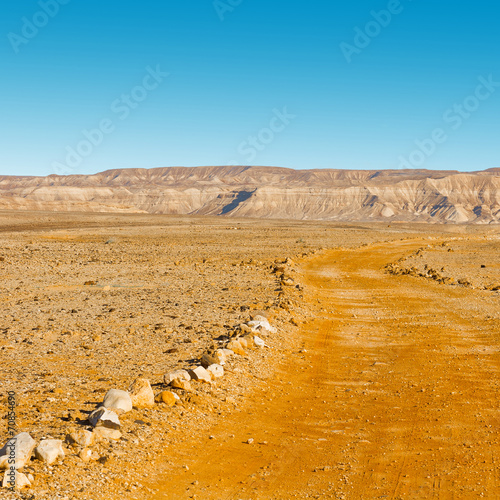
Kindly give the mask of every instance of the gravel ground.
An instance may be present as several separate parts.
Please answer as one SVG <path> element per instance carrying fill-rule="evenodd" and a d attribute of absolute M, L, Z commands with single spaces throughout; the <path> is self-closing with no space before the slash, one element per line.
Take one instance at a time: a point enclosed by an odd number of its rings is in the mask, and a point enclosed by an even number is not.
<path fill-rule="evenodd" d="M 262 221 L 137 215 L 0 213 L 0 362 L 3 385 L 0 397 L 0 436 L 7 436 L 7 390 L 16 393 L 16 424 L 19 432 L 26 431 L 36 440 L 50 437 L 63 440 L 69 430 L 88 426 L 86 419 L 110 388 L 127 389 L 136 377 L 149 378 L 156 394 L 164 389 L 162 376 L 173 369 L 192 367 L 209 347 L 223 347 L 238 326 L 262 310 L 278 330 L 278 334 L 263 336 L 270 349 L 249 351 L 248 356 L 236 356 L 228 363 L 226 376 L 214 385 L 195 384 L 192 394 L 177 390 L 182 402 L 171 408 L 159 403 L 151 410 L 134 410 L 121 416 L 123 437 L 117 442 L 101 442 L 92 448 L 101 459 L 84 463 L 70 447 L 64 458 L 51 467 L 33 459 L 24 470 L 35 477 L 32 489 L 15 494 L 0 488 L 0 498 L 70 499 L 121 498 L 154 498 L 154 492 L 148 485 L 160 462 L 165 465 L 165 450 L 177 444 L 176 430 L 187 425 L 197 432 L 238 407 L 239 401 L 257 381 L 271 376 L 275 363 L 285 358 L 291 346 L 290 334 L 311 314 L 301 304 L 301 284 L 295 281 L 296 261 L 322 248 L 353 247 L 374 242 L 411 237 L 429 229 L 425 226 L 353 226 L 311 222 Z M 284 272 L 293 285 L 281 286 L 273 267 L 284 260 L 293 259 Z M 485 263 L 492 266 L 497 240 L 487 242 L 494 251 Z M 181 470 L 184 464 L 169 464 Z M 436 227 L 433 231 L 456 230 Z"/>
<path fill-rule="evenodd" d="M 496 235 L 489 235 L 479 239 L 451 240 L 437 246 L 430 244 L 420 249 L 390 266 L 389 270 L 395 274 L 409 274 L 435 280 L 441 283 L 452 286 L 466 286 L 472 288 L 495 291 L 500 289 L 500 238 Z"/>

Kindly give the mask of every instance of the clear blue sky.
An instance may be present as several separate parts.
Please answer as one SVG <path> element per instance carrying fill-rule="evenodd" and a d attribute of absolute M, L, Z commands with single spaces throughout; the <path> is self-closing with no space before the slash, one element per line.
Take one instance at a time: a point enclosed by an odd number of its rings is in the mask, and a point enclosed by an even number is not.
<path fill-rule="evenodd" d="M 241 164 L 280 166 L 295 168 L 336 168 L 377 169 L 409 166 L 433 169 L 477 170 L 500 166 L 500 6 L 494 1 L 383 0 L 338 2 L 329 0 L 304 2 L 257 0 L 152 1 L 124 2 L 113 0 L 9 0 L 3 4 L 0 19 L 1 102 L 0 174 L 47 175 L 53 173 L 93 173 L 112 168 Z"/>

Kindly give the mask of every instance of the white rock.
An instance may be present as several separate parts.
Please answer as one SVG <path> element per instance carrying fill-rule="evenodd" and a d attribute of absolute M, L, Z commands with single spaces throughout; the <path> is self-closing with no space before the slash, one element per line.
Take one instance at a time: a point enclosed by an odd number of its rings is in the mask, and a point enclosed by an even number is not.
<path fill-rule="evenodd" d="M 239 327 L 240 331 L 244 334 L 252 333 L 252 331 L 253 331 L 251 327 L 244 323 L 242 324 L 240 324 Z"/>
<path fill-rule="evenodd" d="M 84 462 L 87 462 L 91 460 L 92 455 L 92 451 L 88 448 L 84 448 L 80 451 L 79 456 Z"/>
<path fill-rule="evenodd" d="M 74 431 L 73 431 L 66 436 L 66 442 L 71 445 L 77 445 L 85 448 L 93 444 L 94 437 L 93 433 L 85 429 L 79 429 Z"/>
<path fill-rule="evenodd" d="M 207 368 L 211 365 L 214 364 L 219 363 L 219 358 L 209 353 L 204 353 L 200 360 L 201 365 L 205 368 Z"/>
<path fill-rule="evenodd" d="M 7 469 L 12 465 L 8 462 L 15 459 L 15 468 L 18 469 L 24 467 L 29 460 L 36 445 L 36 441 L 26 432 L 22 432 L 10 439 L 8 441 L 0 451 L 0 470 Z"/>
<path fill-rule="evenodd" d="M 219 364 L 212 364 L 206 369 L 211 375 L 213 379 L 219 378 L 224 376 L 224 368 Z"/>
<path fill-rule="evenodd" d="M 187 392 L 191 392 L 192 391 L 192 387 L 190 381 L 175 379 L 171 382 L 170 387 L 175 388 L 181 389 Z"/>
<path fill-rule="evenodd" d="M 276 328 L 271 326 L 266 318 L 265 318 L 261 316 L 257 316 L 254 318 L 260 318 L 248 322 L 247 325 L 251 327 L 254 330 L 259 331 L 263 330 L 272 333 L 276 333 Z"/>
<path fill-rule="evenodd" d="M 93 433 L 97 442 L 108 440 L 119 440 L 123 434 L 119 430 L 101 426 L 94 428 Z"/>
<path fill-rule="evenodd" d="M 168 385 L 174 380 L 184 381 L 188 382 L 191 380 L 191 376 L 189 375 L 188 371 L 181 369 L 179 369 L 172 372 L 164 375 L 164 382 L 167 386 Z"/>
<path fill-rule="evenodd" d="M 227 348 L 233 352 L 234 353 L 242 356 L 246 355 L 246 352 L 239 339 L 233 339 L 228 343 Z"/>
<path fill-rule="evenodd" d="M 192 379 L 205 382 L 207 383 L 211 383 L 212 379 L 211 375 L 207 371 L 204 367 L 200 366 L 199 366 L 194 369 L 190 370 L 189 371 L 189 375 L 190 375 Z"/>
<path fill-rule="evenodd" d="M 260 348 L 267 347 L 268 347 L 265 343 L 260 337 L 256 336 L 253 337 L 255 338 L 253 338 L 255 346 Z"/>
<path fill-rule="evenodd" d="M 129 389 L 130 395 L 132 402 L 133 407 L 138 409 L 143 408 L 149 408 L 153 407 L 155 403 L 154 398 L 154 393 L 150 384 L 149 380 L 142 378 L 137 378 L 132 384 Z"/>
<path fill-rule="evenodd" d="M 250 346 L 249 342 L 247 337 L 240 337 L 236 340 L 239 342 L 243 349 L 248 349 Z"/>
<path fill-rule="evenodd" d="M 64 457 L 63 443 L 62 440 L 54 439 L 47 439 L 40 442 L 38 446 L 35 449 L 35 457 L 49 465 L 53 463 L 60 457 Z"/>
<path fill-rule="evenodd" d="M 102 405 L 103 407 L 118 410 L 122 410 L 125 412 L 131 411 L 133 407 L 131 398 L 130 394 L 126 391 L 121 390 L 117 389 L 110 389 L 106 394 L 103 401 Z"/>
<path fill-rule="evenodd" d="M 222 366 L 226 364 L 229 357 L 234 354 L 234 352 L 229 350 L 230 349 L 217 349 L 215 353 L 216 360 L 217 358 L 218 360 L 218 364 Z"/>
<path fill-rule="evenodd" d="M 22 489 L 31 486 L 31 482 L 25 474 L 18 471 L 14 469 L 12 470 L 10 469 L 5 471 L 2 483 L 2 487 L 11 489 L 10 488 L 14 487 L 16 489 Z"/>
<path fill-rule="evenodd" d="M 93 427 L 105 427 L 113 429 L 120 429 L 121 425 L 117 414 L 113 411 L 103 407 L 99 407 L 90 414 L 88 418 L 89 421 Z"/>

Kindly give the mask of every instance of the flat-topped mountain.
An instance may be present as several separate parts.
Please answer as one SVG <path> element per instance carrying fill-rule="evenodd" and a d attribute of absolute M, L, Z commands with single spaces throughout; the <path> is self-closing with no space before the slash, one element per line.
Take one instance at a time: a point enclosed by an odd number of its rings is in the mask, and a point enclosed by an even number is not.
<path fill-rule="evenodd" d="M 19 176 L 0 176 L 0 209 L 64 211 L 121 212 L 145 212 L 155 214 L 187 214 L 290 219 L 350 221 L 406 221 L 466 223 L 500 223 L 500 168 L 478 172 L 466 173 L 455 171 L 408 170 L 295 170 L 284 168 L 268 167 L 220 166 L 216 167 L 177 167 L 146 169 L 115 169 L 92 175 L 78 175 L 37 177 Z"/>

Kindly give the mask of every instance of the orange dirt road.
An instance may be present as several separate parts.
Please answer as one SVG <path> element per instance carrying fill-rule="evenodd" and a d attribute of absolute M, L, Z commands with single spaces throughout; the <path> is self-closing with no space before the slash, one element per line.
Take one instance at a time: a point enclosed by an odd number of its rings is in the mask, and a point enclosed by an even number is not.
<path fill-rule="evenodd" d="M 231 413 L 201 437 L 193 436 L 166 453 L 172 463 L 187 464 L 189 469 L 174 468 L 165 472 L 157 499 L 287 499 L 291 498 L 346 499 L 447 499 L 500 498 L 499 381 L 499 324 L 491 315 L 498 311 L 498 297 L 488 292 L 438 284 L 421 278 L 387 275 L 382 268 L 428 242 L 414 240 L 372 245 L 354 250 L 333 250 L 305 262 L 303 281 L 314 318 L 302 326 L 295 347 L 273 377 L 265 381 L 248 396 L 246 405 Z"/>

